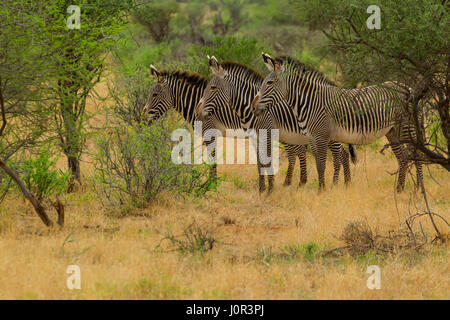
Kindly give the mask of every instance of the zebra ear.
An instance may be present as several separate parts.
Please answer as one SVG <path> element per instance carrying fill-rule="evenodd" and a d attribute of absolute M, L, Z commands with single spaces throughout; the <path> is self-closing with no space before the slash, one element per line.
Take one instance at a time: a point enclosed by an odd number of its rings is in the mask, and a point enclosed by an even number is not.
<path fill-rule="evenodd" d="M 215 75 L 223 77 L 225 74 L 223 67 L 220 65 L 218 61 L 214 56 L 210 57 L 208 55 L 210 69 L 213 75 Z"/>
<path fill-rule="evenodd" d="M 152 65 L 150 65 L 150 74 L 153 78 L 158 79 L 159 79 L 159 73 L 157 69 Z"/>
<path fill-rule="evenodd" d="M 262 55 L 264 62 L 269 71 L 271 72 L 273 71 L 278 72 L 282 69 L 280 64 L 274 59 L 269 55 L 263 52 Z"/>
<path fill-rule="evenodd" d="M 262 57 L 266 66 L 270 72 L 274 71 L 274 61 L 271 56 L 263 52 L 262 53 Z"/>

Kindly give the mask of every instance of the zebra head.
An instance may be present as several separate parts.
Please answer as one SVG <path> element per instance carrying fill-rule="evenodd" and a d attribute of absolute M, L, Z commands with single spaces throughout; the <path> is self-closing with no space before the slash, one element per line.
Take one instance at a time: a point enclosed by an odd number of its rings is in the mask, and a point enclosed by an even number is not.
<path fill-rule="evenodd" d="M 156 79 L 156 84 L 153 88 L 150 93 L 146 104 L 142 112 L 142 120 L 147 121 L 149 125 L 154 121 L 160 118 L 168 109 L 174 105 L 173 100 L 169 93 L 169 88 L 168 84 L 155 67 L 152 64 L 150 67 L 150 73 L 153 78 Z"/>
<path fill-rule="evenodd" d="M 230 103 L 231 91 L 231 87 L 228 81 L 226 81 L 225 76 L 227 75 L 227 71 L 222 67 L 214 56 L 212 57 L 208 56 L 210 69 L 213 77 L 209 82 L 205 90 L 203 95 L 198 104 L 195 110 L 196 114 L 199 119 L 203 120 L 210 116 L 214 114 L 216 108 L 225 107 Z"/>
<path fill-rule="evenodd" d="M 280 80 L 279 73 L 284 70 L 284 69 L 281 63 L 267 54 L 263 53 L 262 54 L 263 59 L 266 66 L 270 72 L 266 77 L 263 82 L 257 94 L 254 98 L 251 104 L 251 108 L 256 116 L 260 116 L 267 109 L 279 103 L 287 93 L 284 87 L 284 82 Z"/>

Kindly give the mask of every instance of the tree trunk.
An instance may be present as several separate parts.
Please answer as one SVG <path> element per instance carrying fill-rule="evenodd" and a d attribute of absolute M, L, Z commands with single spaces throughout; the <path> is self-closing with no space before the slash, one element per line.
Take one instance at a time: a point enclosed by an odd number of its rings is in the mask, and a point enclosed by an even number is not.
<path fill-rule="evenodd" d="M 71 173 L 70 184 L 69 182 L 68 192 L 73 192 L 75 184 L 75 181 L 78 181 L 81 185 L 81 177 L 80 162 L 78 158 L 73 156 L 68 155 L 67 157 L 68 161 L 68 168 Z"/>
<path fill-rule="evenodd" d="M 14 181 L 16 183 L 23 194 L 32 204 L 36 212 L 45 225 L 50 227 L 54 224 L 52 222 L 46 213 L 45 210 L 40 203 L 30 192 L 14 171 L 1 160 L 0 161 L 0 166 Z"/>

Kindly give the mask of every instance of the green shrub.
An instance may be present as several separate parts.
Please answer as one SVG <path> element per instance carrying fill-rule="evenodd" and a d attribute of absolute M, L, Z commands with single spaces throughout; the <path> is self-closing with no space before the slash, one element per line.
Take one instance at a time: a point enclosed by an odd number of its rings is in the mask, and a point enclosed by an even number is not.
<path fill-rule="evenodd" d="M 60 170 L 55 169 L 56 163 L 56 159 L 52 158 L 50 148 L 48 147 L 43 147 L 36 158 L 31 158 L 23 161 L 21 169 L 24 182 L 29 191 L 33 193 L 40 201 L 50 196 L 59 194 L 67 189 L 70 176 L 70 173 L 65 173 Z"/>
<path fill-rule="evenodd" d="M 170 192 L 176 195 L 204 196 L 208 191 L 217 189 L 221 179 L 208 179 L 210 165 L 204 164 L 200 165 L 180 164 L 173 163 L 171 158 L 173 142 L 171 142 L 171 133 L 177 126 L 177 122 L 171 122 L 165 117 L 150 126 L 143 124 L 136 126 L 125 126 L 112 129 L 110 133 L 99 137 L 97 143 L 99 151 L 96 156 L 95 177 L 97 188 L 106 198 L 109 204 L 117 208 L 143 208 L 153 201 L 160 192 Z"/>
<path fill-rule="evenodd" d="M 217 241 L 214 234 L 215 230 L 212 225 L 200 224 L 194 221 L 185 228 L 181 234 L 175 235 L 169 232 L 163 237 L 159 243 L 156 248 L 160 249 L 163 241 L 167 240 L 169 243 L 169 247 L 177 251 L 182 254 L 194 254 L 203 255 L 204 253 L 213 249 L 214 245 Z"/>
<path fill-rule="evenodd" d="M 216 57 L 219 61 L 219 62 L 228 61 L 238 62 L 252 67 L 261 73 L 266 72 L 266 68 L 263 63 L 261 56 L 261 52 L 264 51 L 262 46 L 259 45 L 257 40 L 253 38 L 244 38 L 240 39 L 233 37 L 223 37 L 217 36 L 214 40 L 211 46 L 195 46 L 190 50 L 188 51 L 189 61 L 188 65 L 192 71 L 205 75 L 209 75 L 210 73 L 207 61 L 207 55 Z"/>

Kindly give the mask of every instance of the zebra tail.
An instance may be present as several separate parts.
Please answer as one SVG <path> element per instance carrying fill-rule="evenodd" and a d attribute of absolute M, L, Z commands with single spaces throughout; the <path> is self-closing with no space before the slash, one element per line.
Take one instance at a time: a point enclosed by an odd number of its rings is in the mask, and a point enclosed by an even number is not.
<path fill-rule="evenodd" d="M 349 147 L 349 151 L 352 163 L 355 164 L 358 162 L 358 159 L 353 145 L 351 144 L 349 144 L 348 147 Z"/>

